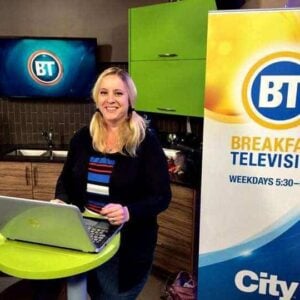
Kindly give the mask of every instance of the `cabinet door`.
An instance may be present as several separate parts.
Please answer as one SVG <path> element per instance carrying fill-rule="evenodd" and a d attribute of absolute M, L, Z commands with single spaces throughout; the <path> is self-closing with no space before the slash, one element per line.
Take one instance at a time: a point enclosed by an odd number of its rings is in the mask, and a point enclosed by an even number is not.
<path fill-rule="evenodd" d="M 132 77 L 136 84 L 138 92 L 136 107 L 137 110 L 145 112 L 165 113 L 169 114 L 200 117 L 203 116 L 204 85 L 205 83 L 205 60 L 188 60 L 178 61 L 174 60 L 172 61 L 135 61 L 130 64 L 130 72 Z"/>
<path fill-rule="evenodd" d="M 214 9 L 215 5 L 213 0 L 199 0 L 197 1 L 184 1 L 160 4 L 130 9 L 129 14 L 130 23 L 129 35 L 130 61 L 138 60 L 177 59 L 196 59 L 205 58 L 206 50 L 206 40 L 208 9 Z"/>
<path fill-rule="evenodd" d="M 54 198 L 55 190 L 56 183 L 59 175 L 60 175 L 63 165 L 62 163 L 32 163 L 32 168 L 33 180 L 32 178 L 33 186 L 33 198 L 43 200 L 50 200 Z"/>
<path fill-rule="evenodd" d="M 0 162 L 0 194 L 3 195 L 11 196 L 28 198 L 32 198 L 32 184 L 31 167 L 31 163 L 23 162 Z"/>
<path fill-rule="evenodd" d="M 194 237 L 194 211 L 195 191 L 190 188 L 172 185 L 172 200 L 167 210 L 160 214 L 158 218 L 159 230 L 158 240 L 155 254 L 154 263 L 155 265 L 164 270 L 174 273 L 183 270 L 193 272 L 193 259 Z"/>

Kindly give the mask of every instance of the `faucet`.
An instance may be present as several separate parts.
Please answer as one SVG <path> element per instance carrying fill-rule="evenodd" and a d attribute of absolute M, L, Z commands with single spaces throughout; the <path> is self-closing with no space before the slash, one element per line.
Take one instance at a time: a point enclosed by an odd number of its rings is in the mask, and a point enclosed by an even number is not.
<path fill-rule="evenodd" d="M 47 142 L 48 149 L 51 151 L 54 146 L 53 138 L 54 134 L 53 135 L 53 130 L 52 128 L 47 132 L 48 131 L 43 131 L 42 134 L 45 138 Z"/>

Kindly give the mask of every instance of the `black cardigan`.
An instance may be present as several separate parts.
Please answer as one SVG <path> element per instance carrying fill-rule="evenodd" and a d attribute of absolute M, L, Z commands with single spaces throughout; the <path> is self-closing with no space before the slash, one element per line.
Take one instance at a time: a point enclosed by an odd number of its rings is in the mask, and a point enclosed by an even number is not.
<path fill-rule="evenodd" d="M 120 290 L 123 291 L 129 289 L 133 286 L 138 283 L 141 277 L 145 276 L 151 265 L 157 238 L 157 215 L 168 207 L 171 198 L 170 183 L 166 159 L 158 140 L 151 132 L 147 130 L 145 139 L 141 144 L 137 151 L 137 156 L 133 158 L 131 157 L 119 154 L 107 154 L 107 156 L 113 158 L 116 162 L 111 175 L 111 179 L 109 185 L 109 202 L 118 203 L 128 207 L 130 218 L 129 222 L 125 223 L 121 233 L 121 242 L 119 251 L 120 257 Z M 55 197 L 69 203 L 76 205 L 83 211 L 86 201 L 87 171 L 89 157 L 96 153 L 92 146 L 92 141 L 88 127 L 84 127 L 76 133 L 71 140 L 67 159 L 57 183 Z"/>

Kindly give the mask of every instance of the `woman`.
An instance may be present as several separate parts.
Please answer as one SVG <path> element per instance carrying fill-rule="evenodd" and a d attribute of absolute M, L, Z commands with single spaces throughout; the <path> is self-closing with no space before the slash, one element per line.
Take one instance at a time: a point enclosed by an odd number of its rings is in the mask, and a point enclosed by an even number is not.
<path fill-rule="evenodd" d="M 71 141 L 67 159 L 62 172 L 58 180 L 56 190 L 56 198 L 62 201 L 75 204 L 83 211 L 87 210 L 106 216 L 111 224 L 124 224 L 121 234 L 121 241 L 119 251 L 111 260 L 89 273 L 88 288 L 91 299 L 135 299 L 143 287 L 150 271 L 157 237 L 157 215 L 168 207 L 171 196 L 169 178 L 166 159 L 158 140 L 146 127 L 144 119 L 135 112 L 134 107 L 136 95 L 136 88 L 128 73 L 121 69 L 113 67 L 104 71 L 99 77 L 94 86 L 92 93 L 96 108 L 89 127 L 84 127 L 75 134 Z"/>

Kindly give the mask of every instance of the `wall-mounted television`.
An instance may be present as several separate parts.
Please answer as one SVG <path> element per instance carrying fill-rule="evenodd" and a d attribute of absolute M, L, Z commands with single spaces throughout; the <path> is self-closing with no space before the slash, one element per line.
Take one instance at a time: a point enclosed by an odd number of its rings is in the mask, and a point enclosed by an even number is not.
<path fill-rule="evenodd" d="M 97 72 L 96 52 L 97 42 L 97 38 L 61 38 L 11 37 L 0 37 L 0 96 L 12 98 L 50 98 L 89 99 L 91 96 L 91 90 L 96 78 Z"/>

